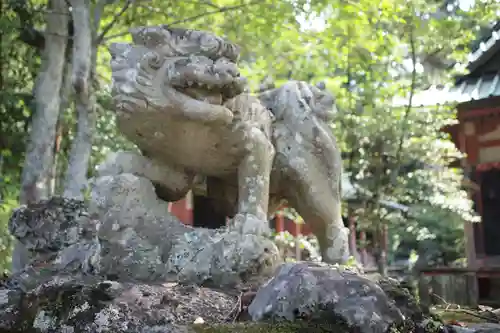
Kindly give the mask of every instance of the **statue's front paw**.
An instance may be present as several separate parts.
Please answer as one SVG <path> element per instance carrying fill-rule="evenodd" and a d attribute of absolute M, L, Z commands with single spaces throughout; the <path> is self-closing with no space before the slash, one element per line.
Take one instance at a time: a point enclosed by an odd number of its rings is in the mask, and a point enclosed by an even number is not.
<path fill-rule="evenodd" d="M 348 260 L 350 255 L 349 250 L 348 240 L 349 236 L 349 229 L 344 227 L 338 228 L 333 227 L 327 232 L 330 239 L 330 246 L 322 252 L 322 257 L 323 261 L 332 264 L 345 264 Z"/>
<path fill-rule="evenodd" d="M 229 226 L 230 230 L 234 230 L 242 234 L 251 234 L 261 236 L 268 236 L 271 234 L 271 230 L 269 224 L 267 220 L 260 219 L 256 216 L 252 214 L 243 214 L 239 213 L 230 221 Z"/>
<path fill-rule="evenodd" d="M 211 120 L 210 122 L 217 125 L 230 125 L 233 121 L 233 116 L 234 118 L 233 112 L 229 109 L 223 106 L 217 106 L 216 114 L 214 116 Z"/>

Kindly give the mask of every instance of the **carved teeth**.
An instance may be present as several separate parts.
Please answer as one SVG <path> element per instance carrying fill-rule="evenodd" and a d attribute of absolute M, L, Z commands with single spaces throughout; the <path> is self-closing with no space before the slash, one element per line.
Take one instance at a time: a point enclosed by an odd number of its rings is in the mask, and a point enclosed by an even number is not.
<path fill-rule="evenodd" d="M 187 82 L 186 80 L 183 87 L 186 88 L 195 88 L 211 90 L 222 87 L 224 86 L 211 84 L 197 82 L 188 80 Z"/>

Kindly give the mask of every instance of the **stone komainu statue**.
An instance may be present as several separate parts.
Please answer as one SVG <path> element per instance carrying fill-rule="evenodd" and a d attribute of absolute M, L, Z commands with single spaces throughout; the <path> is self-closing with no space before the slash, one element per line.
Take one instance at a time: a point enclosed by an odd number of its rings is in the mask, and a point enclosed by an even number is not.
<path fill-rule="evenodd" d="M 234 217 L 232 228 L 239 228 L 244 233 L 264 233 L 267 226 L 268 212 L 284 199 L 299 212 L 318 238 L 323 260 L 332 263 L 345 261 L 348 256 L 347 233 L 341 218 L 340 201 L 341 156 L 328 124 L 334 110 L 334 100 L 331 95 L 305 82 L 291 81 L 280 87 L 253 95 L 245 92 L 246 80 L 241 76 L 236 63 L 239 53 L 238 47 L 208 32 L 156 26 L 131 29 L 133 43 L 119 43 L 111 45 L 113 89 L 112 93 L 120 131 L 138 146 L 142 154 L 117 153 L 100 166 L 99 175 L 130 173 L 148 178 L 154 183 L 159 196 L 165 201 L 176 201 L 185 196 L 201 176 L 206 186 L 206 192 L 228 216 Z"/>

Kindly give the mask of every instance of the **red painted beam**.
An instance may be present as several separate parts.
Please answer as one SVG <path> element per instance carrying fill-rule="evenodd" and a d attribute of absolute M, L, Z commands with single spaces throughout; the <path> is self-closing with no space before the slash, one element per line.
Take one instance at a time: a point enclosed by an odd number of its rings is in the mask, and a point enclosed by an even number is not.
<path fill-rule="evenodd" d="M 467 270 L 469 271 L 452 271 L 448 272 L 440 271 L 430 271 L 420 272 L 425 276 L 436 276 L 457 275 L 474 274 L 477 276 L 475 277 L 484 278 L 496 278 L 500 277 L 500 270 L 495 271 L 493 270 L 480 270 L 476 271 L 472 270 Z"/>
<path fill-rule="evenodd" d="M 187 225 L 192 225 L 193 221 L 193 217 L 192 210 L 188 205 L 188 201 L 187 198 L 184 198 L 180 200 L 175 202 L 172 202 L 170 206 L 170 212 L 175 216 L 183 223 Z"/>
<path fill-rule="evenodd" d="M 461 111 L 458 112 L 458 118 L 460 121 L 465 120 L 483 117 L 496 115 L 500 115 L 500 107 L 497 107 L 493 108 L 477 109 L 473 110 Z"/>
<path fill-rule="evenodd" d="M 500 139 L 494 139 L 496 140 L 492 140 L 481 142 L 479 143 L 480 147 L 495 147 L 500 146 Z"/>

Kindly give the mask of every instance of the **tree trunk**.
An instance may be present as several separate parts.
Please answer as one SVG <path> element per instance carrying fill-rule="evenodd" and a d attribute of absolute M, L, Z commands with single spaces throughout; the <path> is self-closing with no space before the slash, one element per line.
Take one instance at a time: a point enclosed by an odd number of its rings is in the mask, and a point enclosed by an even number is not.
<path fill-rule="evenodd" d="M 385 250 L 383 249 L 378 249 L 377 255 L 376 257 L 377 265 L 377 269 L 379 274 L 385 277 L 388 276 L 387 258 L 387 254 Z"/>
<path fill-rule="evenodd" d="M 57 125 L 54 149 L 53 163 L 49 180 L 49 196 L 55 195 L 60 189 L 60 153 L 65 124 L 64 116 L 67 109 L 70 105 L 70 101 L 72 92 L 72 67 L 71 56 L 67 49 L 66 58 L 66 63 L 64 76 L 60 94 L 61 100 L 59 117 Z"/>
<path fill-rule="evenodd" d="M 376 257 L 375 255 L 377 265 L 378 273 L 383 276 L 388 276 L 387 247 L 387 240 L 388 236 L 387 231 L 387 225 L 378 226 L 376 235 L 377 239 L 376 250 L 375 249 Z"/>
<path fill-rule="evenodd" d="M 357 239 L 356 234 L 357 230 L 356 225 L 356 221 L 354 215 L 354 213 L 352 209 L 348 208 L 348 227 L 350 232 L 349 235 L 349 244 L 350 252 L 353 257 L 357 263 L 361 263 L 361 260 L 357 245 Z"/>
<path fill-rule="evenodd" d="M 42 68 L 38 76 L 35 89 L 35 103 L 36 107 L 31 126 L 31 131 L 28 143 L 25 161 L 23 169 L 20 196 L 20 203 L 36 202 L 47 196 L 47 179 L 50 173 L 53 160 L 53 148 L 56 131 L 56 127 L 60 108 L 60 91 L 64 69 L 67 38 L 68 15 L 63 14 L 69 11 L 65 0 L 50 0 L 46 16 L 45 46 L 42 61 Z"/>
<path fill-rule="evenodd" d="M 69 14 L 68 7 L 65 0 L 50 0 L 48 6 L 46 18 L 45 41 L 42 60 L 42 67 L 38 75 L 34 90 L 35 108 L 31 128 L 22 175 L 20 194 L 19 200 L 21 204 L 26 204 L 36 202 L 47 197 L 48 193 L 48 179 L 53 161 L 53 151 L 60 108 L 60 93 L 64 71 L 66 48 L 68 40 L 67 31 Z M 16 242 L 12 257 L 12 270 L 16 272 L 23 268 L 28 261 L 29 254 L 22 244 Z"/>
<path fill-rule="evenodd" d="M 60 162 L 60 151 L 62 139 L 63 127 L 63 121 L 64 120 L 60 119 L 57 125 L 56 138 L 55 137 L 54 149 L 53 158 L 54 156 L 53 164 L 51 168 L 51 172 L 50 174 L 48 187 L 49 189 L 48 194 L 49 192 L 49 197 L 56 195 L 59 187 L 58 177 L 58 173 Z"/>
<path fill-rule="evenodd" d="M 72 83 L 75 93 L 75 108 L 78 116 L 77 123 L 77 131 L 71 147 L 68 168 L 66 174 L 64 196 L 82 199 L 87 183 L 87 173 L 91 154 L 92 142 L 92 136 L 95 125 L 94 103 L 95 98 L 92 90 L 91 77 L 91 68 L 93 65 L 92 57 L 93 53 L 92 33 L 90 17 L 90 1 L 71 0 L 73 21 L 75 27 L 75 31 L 73 49 L 73 70 Z"/>

